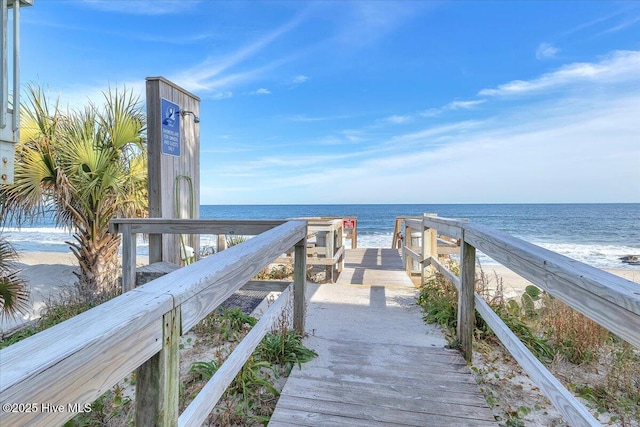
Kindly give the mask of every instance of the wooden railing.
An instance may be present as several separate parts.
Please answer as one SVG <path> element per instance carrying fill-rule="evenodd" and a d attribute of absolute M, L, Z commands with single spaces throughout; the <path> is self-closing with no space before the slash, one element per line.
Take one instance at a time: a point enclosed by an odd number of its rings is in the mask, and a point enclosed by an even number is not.
<path fill-rule="evenodd" d="M 343 270 L 345 246 L 343 240 L 343 218 L 307 218 L 308 228 L 309 234 L 315 235 L 315 241 L 312 246 L 308 243 L 307 252 L 308 257 L 307 261 L 308 265 L 324 266 L 327 280 L 335 282 L 338 274 Z"/>
<path fill-rule="evenodd" d="M 338 275 L 343 269 L 345 248 L 343 235 L 345 231 L 343 225 L 344 217 L 303 217 L 301 218 L 294 218 L 290 220 L 303 220 L 307 222 L 308 231 L 307 254 L 307 265 L 325 268 L 327 280 L 334 282 Z M 227 221 L 209 220 L 197 220 L 208 228 L 205 234 L 217 234 L 217 247 L 218 251 L 226 249 L 226 236 L 240 234 L 235 226 L 226 227 Z M 355 228 L 347 230 L 347 238 L 351 239 L 352 249 L 357 246 L 357 218 L 349 218 Z M 276 221 L 246 221 L 258 226 L 265 226 L 281 223 Z M 275 260 L 276 263 L 292 263 L 290 253 L 286 256 Z M 146 227 L 144 233 L 149 233 L 150 229 Z M 182 230 L 179 234 L 188 234 Z M 150 254 L 154 252 L 150 248 Z"/>
<path fill-rule="evenodd" d="M 421 218 L 417 217 L 397 217 L 394 232 L 394 240 L 391 248 L 401 249 L 405 267 L 405 270 L 410 277 L 416 276 L 420 276 L 420 283 L 424 283 L 426 269 L 422 268 L 424 258 L 422 254 L 427 254 L 437 260 L 448 255 L 460 253 L 460 240 L 449 237 L 433 228 L 425 227 Z M 434 214 L 424 214 L 428 216 L 434 216 Z"/>
<path fill-rule="evenodd" d="M 245 242 L 215 255 L 210 256 L 127 292 L 92 309 L 0 351 L 0 426 L 54 426 L 64 423 L 132 372 L 136 370 L 136 426 L 200 426 L 263 337 L 282 314 L 289 300 L 293 296 L 294 327 L 299 333 L 304 331 L 304 295 L 307 227 L 305 221 L 289 221 L 285 223 L 228 222 L 224 224 L 202 223 L 198 226 L 198 220 L 119 220 L 114 226 L 122 234 L 126 245 L 122 256 L 133 257 L 125 252 L 136 248 L 131 239 L 138 232 L 167 233 L 211 232 L 210 227 L 222 227 L 239 234 L 260 234 Z M 295 256 L 294 282 L 285 289 L 182 414 L 178 414 L 179 376 L 179 337 L 188 331 L 271 262 L 293 247 Z M 134 272 L 125 280 L 133 280 Z M 135 268 L 135 263 L 126 268 Z"/>
<path fill-rule="evenodd" d="M 502 264 L 636 347 L 640 347 L 640 285 L 487 227 L 462 221 L 425 215 L 422 219 L 404 219 L 408 229 L 423 230 L 426 234 L 420 251 L 405 246 L 403 252 L 407 258 L 418 259 L 423 269 L 430 265 L 450 280 L 458 290 L 458 311 L 457 336 L 466 360 L 471 361 L 474 323 L 474 309 L 478 312 L 507 349 L 562 414 L 565 420 L 572 425 L 579 426 L 590 425 L 597 426 L 601 425 L 545 367 L 524 345 L 478 294 L 474 290 L 476 258 L 476 249 Z M 432 242 L 436 233 L 457 239 L 461 242 L 460 265 L 460 278 L 453 274 L 438 260 L 438 254 Z"/>

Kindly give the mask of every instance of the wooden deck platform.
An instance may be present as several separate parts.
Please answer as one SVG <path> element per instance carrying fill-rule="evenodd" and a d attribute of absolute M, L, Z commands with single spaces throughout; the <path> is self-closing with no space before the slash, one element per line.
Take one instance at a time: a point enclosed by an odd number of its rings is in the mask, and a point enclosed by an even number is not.
<path fill-rule="evenodd" d="M 404 272 L 398 249 L 356 249 L 347 251 L 345 268 L 336 284 L 308 285 L 308 306 L 305 344 L 320 354 L 314 360 L 294 369 L 286 384 L 269 425 L 274 427 L 285 426 L 468 426 L 496 425 L 493 416 L 461 355 L 456 351 L 444 348 L 446 342 L 438 327 L 423 324 L 421 309 L 415 305 L 416 289 Z"/>

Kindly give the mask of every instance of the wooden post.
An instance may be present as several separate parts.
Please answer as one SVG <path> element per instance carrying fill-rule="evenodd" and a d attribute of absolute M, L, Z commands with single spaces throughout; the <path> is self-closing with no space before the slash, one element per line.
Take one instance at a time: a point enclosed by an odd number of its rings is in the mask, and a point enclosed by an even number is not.
<path fill-rule="evenodd" d="M 158 262 L 162 262 L 162 234 L 149 234 L 149 264 L 157 263 Z"/>
<path fill-rule="evenodd" d="M 122 233 L 122 266 L 123 270 L 122 277 L 122 289 L 123 293 L 131 290 L 135 287 L 136 281 L 136 245 L 137 235 L 131 231 L 131 224 L 122 224 L 119 231 Z"/>
<path fill-rule="evenodd" d="M 421 274 L 422 284 L 424 284 L 426 276 L 425 272 L 424 259 L 425 261 L 429 256 L 438 262 L 437 234 L 437 229 L 435 229 L 424 226 L 424 218 L 437 216 L 437 214 L 425 213 L 423 217 L 423 225 L 422 248 L 422 263 Z M 430 275 L 434 272 L 434 268 L 430 265 L 426 267 L 428 270 Z"/>
<path fill-rule="evenodd" d="M 335 221 L 329 220 L 329 230 L 326 235 L 325 245 L 326 249 L 326 260 L 333 259 L 335 253 L 335 238 L 336 234 Z M 326 278 L 333 283 L 334 281 L 334 264 L 330 264 L 325 267 L 326 274 Z"/>
<path fill-rule="evenodd" d="M 306 302 L 305 298 L 306 276 L 306 237 L 295 244 L 294 253 L 294 320 L 294 330 L 303 336 L 305 332 L 305 312 Z"/>
<path fill-rule="evenodd" d="M 406 273 L 411 277 L 411 268 L 412 258 L 405 255 L 404 246 L 410 247 L 411 243 L 411 234 L 412 232 L 410 227 L 405 223 L 404 243 L 401 244 L 402 256 L 404 260 L 405 268 Z"/>
<path fill-rule="evenodd" d="M 357 247 L 357 218 L 355 218 L 354 227 L 351 231 L 351 247 L 352 249 L 356 249 Z"/>
<path fill-rule="evenodd" d="M 460 268 L 461 276 L 461 285 L 458 298 L 457 337 L 462 351 L 466 361 L 470 362 L 472 358 L 472 349 L 473 335 L 475 320 L 475 313 L 474 298 L 475 288 L 474 284 L 475 280 L 475 258 L 476 248 L 464 241 L 464 230 L 462 231 L 461 254 L 461 264 Z"/>
<path fill-rule="evenodd" d="M 222 234 L 218 234 L 217 237 L 217 252 L 223 251 L 223 250 L 227 249 L 226 235 Z"/>
<path fill-rule="evenodd" d="M 181 308 L 179 306 L 164 315 L 163 320 L 163 346 L 160 352 L 153 356 L 136 370 L 135 426 L 140 427 L 174 427 L 178 425 L 179 409 L 178 405 L 179 391 L 179 344 L 181 333 Z"/>
<path fill-rule="evenodd" d="M 343 271 L 344 259 L 345 255 L 344 254 L 344 224 L 341 218 L 338 223 L 337 243 L 336 246 L 336 253 L 342 249 L 343 253 L 342 257 L 339 260 L 336 264 L 335 271 L 336 275 Z M 336 282 L 333 279 L 332 282 Z"/>

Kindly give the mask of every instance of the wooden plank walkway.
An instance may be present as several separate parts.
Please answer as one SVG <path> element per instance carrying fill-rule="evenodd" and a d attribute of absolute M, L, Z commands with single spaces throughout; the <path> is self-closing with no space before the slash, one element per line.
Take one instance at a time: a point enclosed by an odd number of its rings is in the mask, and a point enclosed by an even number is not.
<path fill-rule="evenodd" d="M 404 272 L 398 249 L 357 249 L 347 251 L 344 270 L 336 284 L 308 285 L 308 306 L 305 344 L 320 354 L 317 358 L 293 370 L 284 388 L 269 426 L 472 426 L 497 425 L 464 360 L 458 352 L 444 348 L 446 342 L 439 328 L 423 324 L 421 309 L 415 305 L 416 289 Z"/>

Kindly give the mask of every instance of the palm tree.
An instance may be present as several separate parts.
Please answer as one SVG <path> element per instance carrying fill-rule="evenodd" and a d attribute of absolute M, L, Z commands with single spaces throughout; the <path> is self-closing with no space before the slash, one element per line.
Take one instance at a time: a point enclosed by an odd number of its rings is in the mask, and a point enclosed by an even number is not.
<path fill-rule="evenodd" d="M 12 268 L 11 263 L 17 260 L 17 254 L 11 245 L 0 235 L 0 316 L 13 316 L 19 313 L 26 313 L 29 307 L 28 303 L 29 299 L 29 292 L 24 281 L 18 275 L 18 271 Z"/>
<path fill-rule="evenodd" d="M 49 210 L 53 211 L 56 224 L 72 228 L 74 242 L 67 242 L 79 263 L 80 271 L 78 275 L 80 290 L 87 297 L 106 292 L 114 292 L 117 288 L 119 235 L 109 233 L 109 221 L 117 216 L 133 217 L 145 215 L 147 209 L 145 117 L 136 97 L 126 91 L 110 90 L 104 93 L 105 103 L 103 109 L 90 104 L 83 110 L 63 114 L 56 104 L 50 105 L 41 89 L 29 86 L 29 97 L 23 111 L 20 143 L 16 147 L 15 175 L 14 184 L 4 186 L 6 217 L 12 217 L 22 221 Z"/>

